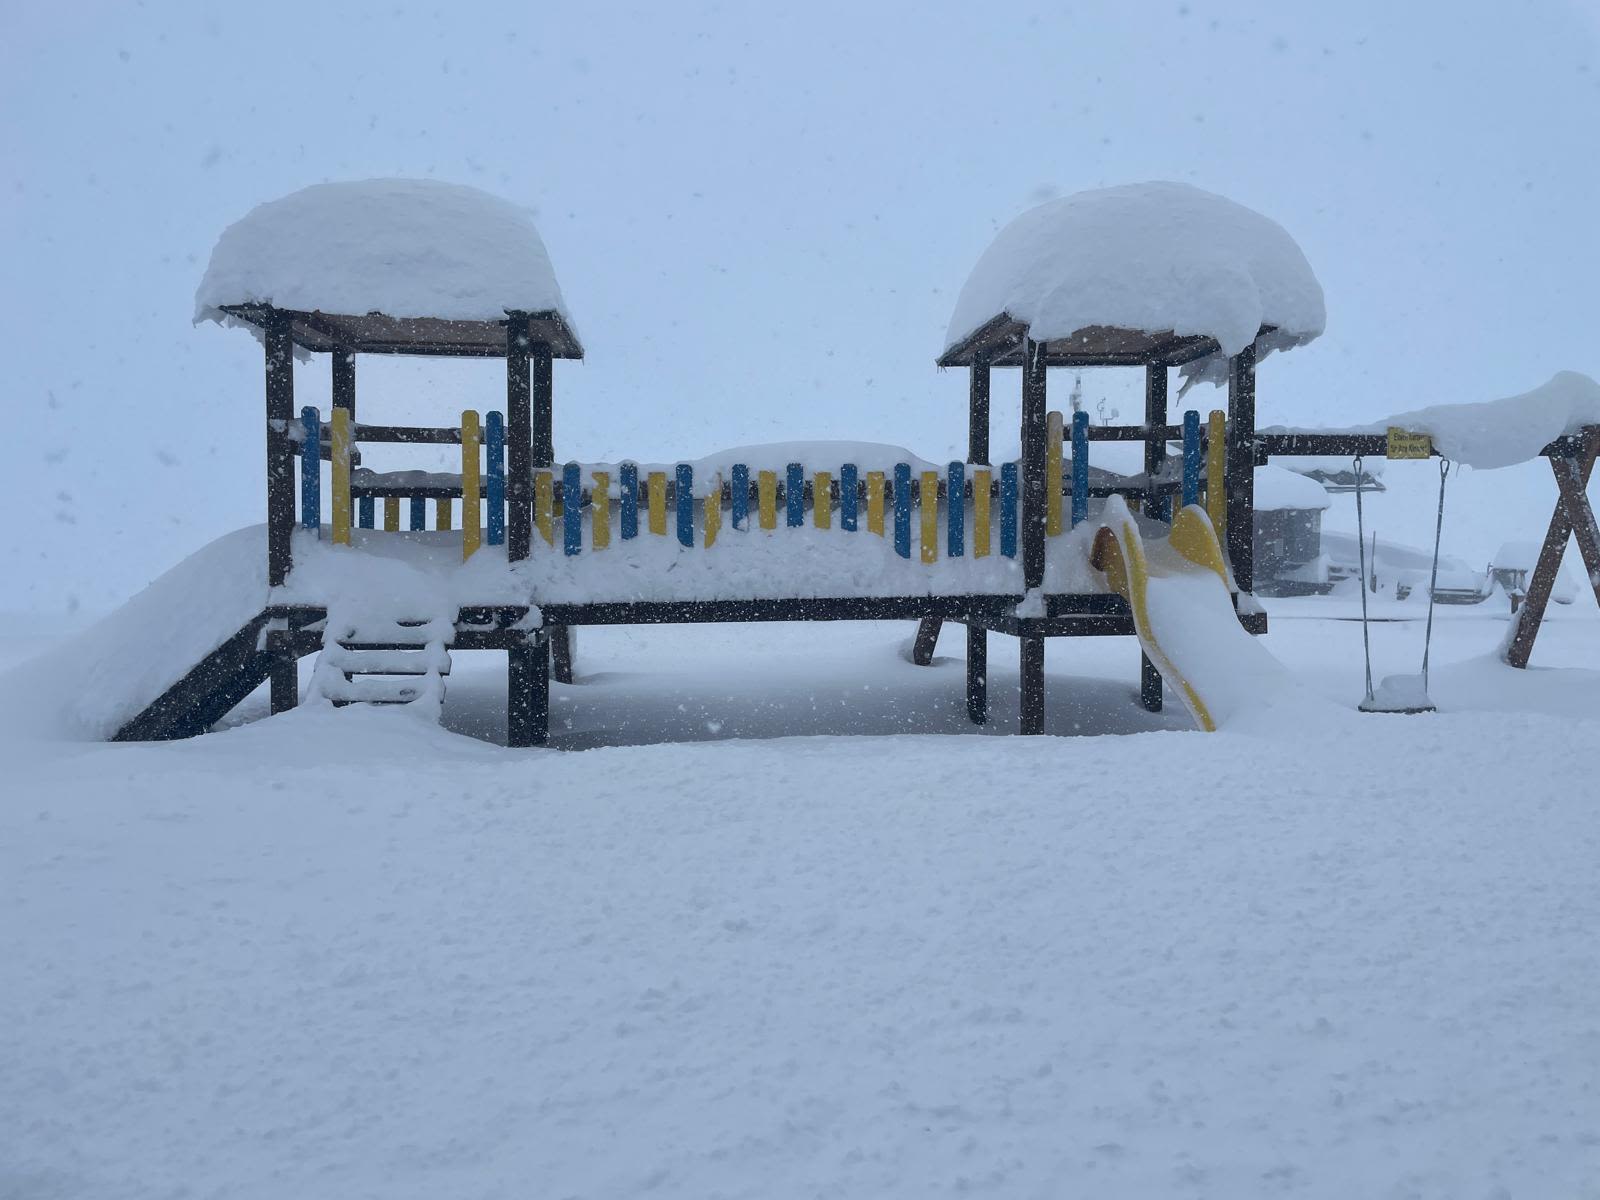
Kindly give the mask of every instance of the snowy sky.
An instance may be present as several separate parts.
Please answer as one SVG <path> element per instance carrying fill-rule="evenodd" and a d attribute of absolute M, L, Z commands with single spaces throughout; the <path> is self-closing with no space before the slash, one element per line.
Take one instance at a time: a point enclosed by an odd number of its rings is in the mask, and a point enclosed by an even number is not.
<path fill-rule="evenodd" d="M 1600 209 L 1600 17 L 1575 3 L 1436 3 L 1053 5 L 1036 10 L 931 4 L 675 5 L 275 5 L 272 10 L 174 3 L 65 5 L 11 0 L 0 19 L 1 324 L 11 341 L 3 391 L 23 504 L 0 534 L 0 609 L 106 608 L 220 532 L 261 518 L 260 354 L 246 334 L 190 325 L 194 290 L 216 234 L 256 203 L 316 181 L 403 173 L 473 183 L 533 207 L 590 355 L 586 365 L 558 367 L 557 455 L 584 458 L 698 456 L 724 445 L 815 436 L 898 442 L 938 459 L 964 439 L 964 377 L 933 368 L 957 289 L 994 231 L 1023 208 L 1063 191 L 1152 178 L 1187 180 L 1266 212 L 1299 239 L 1328 293 L 1329 333 L 1313 347 L 1271 360 L 1261 374 L 1262 422 L 1345 421 L 1429 404 L 1523 392 L 1564 367 L 1600 376 L 1597 213 Z M 362 362 L 363 410 L 374 417 L 430 420 L 503 402 L 503 370 L 486 364 Z M 1536 465 L 1465 478 L 1446 546 L 1478 558 L 1513 531 L 1536 537 L 1552 498 L 1547 469 Z M 1431 474 L 1400 482 L 1386 520 L 1420 541 L 1431 531 Z M 1131 380 L 1097 373 L 1084 386 L 1132 413 Z M 298 381 L 306 402 L 326 402 L 321 362 Z M 1015 375 L 997 381 L 1014 410 Z"/>

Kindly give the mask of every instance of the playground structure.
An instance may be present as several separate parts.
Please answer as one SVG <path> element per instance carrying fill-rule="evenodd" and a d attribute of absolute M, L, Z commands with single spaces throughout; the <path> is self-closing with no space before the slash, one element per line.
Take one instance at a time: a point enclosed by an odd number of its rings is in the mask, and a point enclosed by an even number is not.
<path fill-rule="evenodd" d="M 1001 308 L 949 344 L 937 363 L 969 371 L 968 459 L 935 465 L 885 447 L 833 461 L 826 442 L 793 453 L 667 464 L 557 462 L 553 432 L 555 362 L 584 356 L 551 277 L 540 307 L 498 301 L 499 312 L 340 309 L 245 293 L 211 306 L 214 317 L 252 328 L 264 345 L 268 600 L 261 610 L 118 729 L 119 741 L 203 733 L 265 680 L 275 714 L 301 702 L 298 660 L 318 655 L 309 690 L 337 703 L 439 701 L 454 649 L 506 652 L 508 745 L 547 743 L 551 681 L 571 679 L 570 629 L 584 625 L 770 621 L 917 620 L 917 658 L 926 660 L 943 621 L 967 627 L 966 706 L 973 723 L 988 721 L 988 635 L 1018 638 L 1021 732 L 1045 731 L 1044 650 L 1048 638 L 1131 635 L 1141 641 L 1140 702 L 1156 711 L 1172 686 L 1203 729 L 1217 726 L 1216 705 L 1237 707 L 1236 689 L 1195 674 L 1268 625 L 1253 599 L 1253 475 L 1273 455 L 1432 455 L 1432 442 L 1398 429 L 1382 432 L 1257 431 L 1257 355 L 1307 342 L 1320 331 L 1320 288 L 1314 318 L 1291 330 L 1265 320 L 1226 348 L 1218 335 L 1096 322 L 1055 331 Z M 505 412 L 467 410 L 451 425 L 405 426 L 357 420 L 356 361 L 366 353 L 505 359 Z M 1090 425 L 1086 414 L 1049 411 L 1048 372 L 1114 366 L 1144 371 L 1145 410 L 1140 424 Z M 989 410 L 994 371 L 1015 368 L 1022 378 L 1018 461 L 991 463 Z M 361 465 L 361 447 L 387 443 L 460 446 L 458 473 L 373 472 Z M 1597 444 L 1590 430 L 1546 447 L 1562 485 L 1562 519 L 1592 468 Z M 1169 420 L 1169 372 L 1225 380 L 1227 408 Z M 1090 482 L 1094 441 L 1142 442 L 1144 472 L 1115 482 Z M 295 356 L 328 355 L 332 411 L 295 406 Z M 324 185 L 336 201 L 361 206 L 360 185 Z M 1543 603 L 1523 608 L 1529 648 Z M 397 560 L 410 574 L 374 573 Z"/>

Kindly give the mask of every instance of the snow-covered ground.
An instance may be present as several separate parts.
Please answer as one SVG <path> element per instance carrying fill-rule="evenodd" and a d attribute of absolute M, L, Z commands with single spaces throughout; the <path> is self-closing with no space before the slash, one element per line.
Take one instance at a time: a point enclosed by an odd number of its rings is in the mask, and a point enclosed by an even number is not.
<path fill-rule="evenodd" d="M 1600 1196 L 1600 974 L 1593 931 L 1600 919 L 1592 750 L 1600 725 L 1600 617 L 1582 603 L 1553 613 L 1525 674 L 1492 661 L 1504 621 L 1487 606 L 1441 612 L 1434 646 L 1436 715 L 1198 735 L 1179 710 L 1151 717 L 1133 703 L 1137 648 L 1125 637 L 1051 645 L 1050 728 L 1066 737 L 930 736 L 965 732 L 958 630 L 927 670 L 906 662 L 909 625 L 774 626 L 582 631 L 579 684 L 556 690 L 556 742 L 583 753 L 509 751 L 450 731 L 495 732 L 504 718 L 500 658 L 459 654 L 441 730 L 402 710 L 308 709 L 189 742 L 160 745 L 11 744 L 0 828 L 0 1197 L 269 1197 Z M 1267 646 L 1310 686 L 1349 709 L 1360 697 L 1360 630 L 1339 599 L 1275 602 Z M 1378 674 L 1416 669 L 1420 623 L 1374 626 Z M 1015 726 L 1015 642 L 992 639 L 994 733 Z M 15 635 L 0 646 L 9 663 L 36 648 Z"/>

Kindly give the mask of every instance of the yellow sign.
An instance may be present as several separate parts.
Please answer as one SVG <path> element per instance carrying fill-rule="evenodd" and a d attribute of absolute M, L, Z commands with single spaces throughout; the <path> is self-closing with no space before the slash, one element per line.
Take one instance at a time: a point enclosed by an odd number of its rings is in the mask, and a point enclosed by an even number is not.
<path fill-rule="evenodd" d="M 1431 457 L 1433 451 L 1431 439 L 1429 434 L 1411 432 L 1398 427 L 1388 427 L 1387 433 L 1386 459 L 1425 459 Z"/>

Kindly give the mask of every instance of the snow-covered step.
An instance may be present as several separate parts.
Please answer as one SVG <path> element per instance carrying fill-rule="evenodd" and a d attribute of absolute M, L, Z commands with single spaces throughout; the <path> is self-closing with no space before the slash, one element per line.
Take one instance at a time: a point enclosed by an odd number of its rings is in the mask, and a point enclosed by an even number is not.
<path fill-rule="evenodd" d="M 431 677 L 357 676 L 351 679 L 329 678 L 321 682 L 322 695 L 336 704 L 404 704 L 413 702 L 440 685 Z"/>
<path fill-rule="evenodd" d="M 447 645 L 454 639 L 455 627 L 451 617 L 380 618 L 358 615 L 337 621 L 330 616 L 324 634 L 325 641 L 349 644 L 418 646 L 433 642 Z"/>
<path fill-rule="evenodd" d="M 386 675 L 423 675 L 431 673 L 448 676 L 452 667 L 448 650 L 438 642 L 416 647 L 400 647 L 392 645 L 376 647 L 358 644 L 344 644 L 334 643 L 323 652 L 327 664 L 347 674 Z"/>

